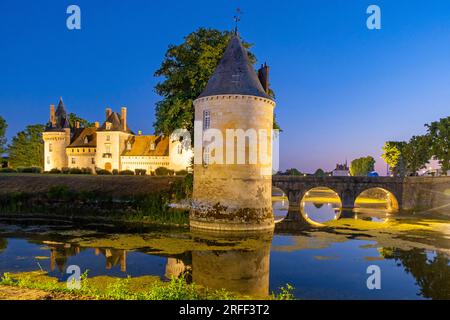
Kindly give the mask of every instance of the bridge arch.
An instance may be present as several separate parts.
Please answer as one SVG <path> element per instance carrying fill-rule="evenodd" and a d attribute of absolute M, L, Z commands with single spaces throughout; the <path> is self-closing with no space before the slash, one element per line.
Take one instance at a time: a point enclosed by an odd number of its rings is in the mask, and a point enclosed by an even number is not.
<path fill-rule="evenodd" d="M 354 208 L 358 210 L 371 209 L 386 210 L 389 212 L 395 212 L 399 210 L 399 202 L 396 195 L 391 191 L 387 188 L 383 187 L 371 187 L 363 190 L 356 196 L 355 201 Z"/>
<path fill-rule="evenodd" d="M 301 200 L 300 201 L 300 213 L 309 224 L 317 226 L 321 226 L 325 223 L 330 221 L 339 219 L 342 211 L 342 202 L 338 192 L 328 187 L 321 187 L 314 187 L 306 191 Z"/>

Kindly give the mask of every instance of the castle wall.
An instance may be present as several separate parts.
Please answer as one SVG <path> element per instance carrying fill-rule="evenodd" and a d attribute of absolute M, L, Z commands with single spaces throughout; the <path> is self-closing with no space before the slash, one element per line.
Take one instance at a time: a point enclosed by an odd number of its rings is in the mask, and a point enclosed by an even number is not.
<path fill-rule="evenodd" d="M 96 168 L 95 159 L 96 155 L 95 148 L 66 148 L 66 153 L 68 160 L 68 168 L 90 168 L 94 173 Z"/>
<path fill-rule="evenodd" d="M 122 170 L 120 159 L 122 153 L 125 149 L 126 145 L 126 141 L 131 134 L 117 131 L 97 131 L 97 151 L 95 159 L 97 169 L 98 168 L 110 170 Z"/>

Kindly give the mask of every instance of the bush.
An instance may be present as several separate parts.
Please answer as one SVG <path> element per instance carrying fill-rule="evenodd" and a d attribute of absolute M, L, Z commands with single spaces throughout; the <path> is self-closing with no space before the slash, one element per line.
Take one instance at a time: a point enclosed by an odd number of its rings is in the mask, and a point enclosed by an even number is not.
<path fill-rule="evenodd" d="M 81 174 L 83 173 L 81 169 L 77 168 L 70 168 L 69 173 L 70 174 Z"/>
<path fill-rule="evenodd" d="M 51 174 L 61 174 L 62 171 L 56 168 L 51 169 L 48 173 Z"/>
<path fill-rule="evenodd" d="M 135 174 L 138 175 L 146 175 L 146 169 L 135 169 Z"/>
<path fill-rule="evenodd" d="M 49 190 L 47 194 L 48 198 L 53 200 L 68 200 L 73 196 L 74 192 L 70 190 L 68 186 L 62 185 L 58 185 L 56 186 L 52 186 Z"/>
<path fill-rule="evenodd" d="M 173 175 L 174 173 L 174 171 L 166 168 L 167 167 L 157 167 L 159 168 L 155 169 L 155 174 L 158 176 L 162 176 Z"/>
<path fill-rule="evenodd" d="M 130 170 L 122 170 L 124 171 L 120 171 L 119 174 L 120 175 L 134 175 L 134 172 Z"/>
<path fill-rule="evenodd" d="M 120 172 L 116 169 L 113 169 L 112 172 L 113 175 L 118 175 L 119 173 Z"/>
<path fill-rule="evenodd" d="M 191 174 L 187 174 L 184 178 L 183 180 L 177 181 L 173 184 L 172 191 L 176 199 L 177 200 L 186 199 L 184 198 L 189 198 L 192 196 L 193 184 L 193 175 Z"/>
<path fill-rule="evenodd" d="M 186 170 L 178 170 L 180 171 L 176 171 L 175 174 L 175 175 L 180 176 L 184 176 L 188 174 L 188 171 Z"/>
<path fill-rule="evenodd" d="M 22 173 L 41 173 L 42 171 L 43 170 L 39 167 L 18 167 L 17 170 L 17 172 Z"/>
<path fill-rule="evenodd" d="M 107 170 L 103 169 L 99 169 L 96 171 L 97 175 L 111 175 L 111 172 Z"/>
<path fill-rule="evenodd" d="M 65 174 L 69 174 L 70 170 L 68 167 L 63 167 L 61 170 L 62 173 Z"/>
<path fill-rule="evenodd" d="M 85 174 L 92 174 L 93 172 L 92 168 L 87 167 L 85 168 L 81 168 L 82 173 Z"/>
<path fill-rule="evenodd" d="M 0 173 L 15 173 L 18 171 L 12 168 L 0 168 Z"/>

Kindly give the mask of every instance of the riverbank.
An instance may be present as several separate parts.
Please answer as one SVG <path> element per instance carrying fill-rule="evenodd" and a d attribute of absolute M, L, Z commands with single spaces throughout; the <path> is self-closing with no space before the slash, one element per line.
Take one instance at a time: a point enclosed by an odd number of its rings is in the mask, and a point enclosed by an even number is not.
<path fill-rule="evenodd" d="M 182 200 L 188 196 L 192 179 L 190 176 L 181 177 L 121 176 L 62 175 L 24 174 L 0 174 L 0 217 L 7 218 L 67 218 L 90 222 L 99 221 L 107 221 L 111 223 L 132 223 L 157 224 L 184 227 L 189 226 L 189 211 L 170 207 L 170 203 Z"/>
<path fill-rule="evenodd" d="M 223 289 L 217 290 L 210 289 L 193 283 L 188 283 L 184 277 L 174 278 L 167 282 L 161 281 L 157 276 L 149 276 L 121 278 L 102 276 L 88 278 L 86 273 L 82 275 L 78 288 L 69 288 L 66 282 L 60 282 L 57 278 L 51 277 L 45 272 L 37 271 L 13 274 L 5 273 L 0 279 L 0 299 L 13 300 L 229 300 L 261 298 L 255 297 L 238 295 Z M 278 294 L 273 293 L 265 299 L 288 300 L 293 299 L 292 286 L 281 287 Z M 72 286 L 76 283 L 72 282 Z"/>

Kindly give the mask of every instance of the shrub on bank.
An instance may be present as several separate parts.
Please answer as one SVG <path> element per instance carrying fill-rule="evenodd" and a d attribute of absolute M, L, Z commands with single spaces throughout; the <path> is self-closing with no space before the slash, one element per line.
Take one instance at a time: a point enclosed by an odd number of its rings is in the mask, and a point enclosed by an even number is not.
<path fill-rule="evenodd" d="M 71 169 L 67 167 L 63 167 L 61 170 L 61 173 L 65 174 L 69 174 L 70 170 Z"/>
<path fill-rule="evenodd" d="M 50 174 L 61 174 L 62 172 L 62 171 L 56 168 L 54 168 L 49 171 L 47 172 Z"/>
<path fill-rule="evenodd" d="M 70 174 L 82 174 L 83 172 L 81 169 L 77 168 L 70 168 L 69 173 Z"/>
<path fill-rule="evenodd" d="M 146 175 L 146 169 L 135 169 L 135 174 L 138 175 Z"/>
<path fill-rule="evenodd" d="M 118 175 L 119 173 L 120 172 L 116 169 L 113 169 L 112 172 L 113 175 Z"/>
<path fill-rule="evenodd" d="M 134 172 L 130 170 L 123 170 L 119 172 L 119 175 L 134 175 Z"/>
<path fill-rule="evenodd" d="M 188 174 L 188 171 L 186 170 L 178 170 L 180 171 L 176 171 L 175 174 L 175 175 L 180 176 L 184 176 Z"/>
<path fill-rule="evenodd" d="M 158 167 L 155 171 L 156 176 L 163 176 L 172 175 L 174 174 L 174 170 L 171 170 L 165 167 Z"/>
<path fill-rule="evenodd" d="M 18 171 L 12 168 L 0 168 L 0 173 L 15 173 Z"/>
<path fill-rule="evenodd" d="M 112 173 L 110 171 L 103 169 L 98 169 L 96 172 L 97 175 L 111 175 Z"/>

